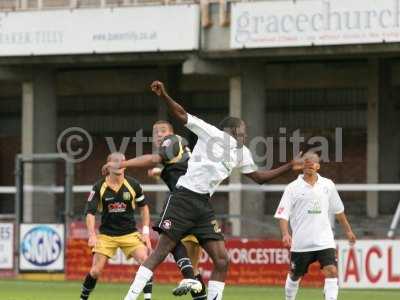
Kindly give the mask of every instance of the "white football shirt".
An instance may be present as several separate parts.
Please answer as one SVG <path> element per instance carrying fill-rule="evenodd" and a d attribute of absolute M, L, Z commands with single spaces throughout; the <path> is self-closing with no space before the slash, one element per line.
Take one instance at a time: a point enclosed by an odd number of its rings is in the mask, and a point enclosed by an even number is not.
<path fill-rule="evenodd" d="M 258 169 L 254 162 L 251 154 L 249 150 L 246 146 L 239 148 L 237 146 L 237 141 L 231 136 L 225 132 L 213 126 L 194 116 L 188 114 L 188 121 L 185 126 L 198 136 L 198 140 L 193 150 L 191 157 L 188 162 L 188 168 L 186 174 L 180 177 L 176 186 L 181 186 L 198 193 L 212 195 L 219 184 L 231 174 L 234 168 L 239 168 L 243 174 L 252 173 Z"/>
<path fill-rule="evenodd" d="M 280 219 L 284 219 L 289 221 L 292 232 L 292 242 L 291 251 L 296 252 L 301 252 L 316 251 L 329 248 L 336 248 L 333 234 L 330 222 L 330 215 L 342 213 L 345 210 L 341 199 L 332 180 L 323 177 L 318 174 L 317 182 L 313 186 L 304 181 L 303 175 L 299 175 L 297 179 L 292 182 L 286 187 L 274 217 Z"/>

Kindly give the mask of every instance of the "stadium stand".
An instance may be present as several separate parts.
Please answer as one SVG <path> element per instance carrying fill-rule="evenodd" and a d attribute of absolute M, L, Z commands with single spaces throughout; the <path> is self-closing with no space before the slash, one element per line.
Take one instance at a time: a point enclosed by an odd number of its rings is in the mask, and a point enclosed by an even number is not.
<path fill-rule="evenodd" d="M 165 5 L 172 4 L 195 3 L 201 2 L 198 0 L 0 0 L 0 10 L 24 10 L 47 9 L 54 9 L 77 8 L 90 8 L 107 7 L 126 6 L 148 5 L 165 4 Z"/>

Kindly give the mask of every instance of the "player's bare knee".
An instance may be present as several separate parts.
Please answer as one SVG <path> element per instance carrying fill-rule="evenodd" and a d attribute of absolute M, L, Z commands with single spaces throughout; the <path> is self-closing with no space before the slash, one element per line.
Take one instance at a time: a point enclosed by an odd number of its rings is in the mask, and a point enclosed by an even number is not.
<path fill-rule="evenodd" d="M 137 262 L 137 263 L 142 264 L 147 260 L 148 256 L 146 253 L 145 255 L 141 255 L 134 257 Z"/>
<path fill-rule="evenodd" d="M 95 265 L 94 267 L 93 265 L 90 271 L 90 275 L 94 278 L 96 279 L 99 278 L 102 272 L 102 268 L 98 266 Z"/>
<path fill-rule="evenodd" d="M 338 277 L 338 274 L 336 266 L 327 266 L 323 268 L 323 272 L 325 276 L 325 277 L 330 278 L 334 278 Z"/>

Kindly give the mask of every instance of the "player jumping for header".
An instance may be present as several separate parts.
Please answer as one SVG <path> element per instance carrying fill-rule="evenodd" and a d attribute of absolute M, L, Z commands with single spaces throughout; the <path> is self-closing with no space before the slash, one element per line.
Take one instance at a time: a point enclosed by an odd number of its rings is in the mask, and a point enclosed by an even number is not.
<path fill-rule="evenodd" d="M 294 166 L 294 161 L 273 170 L 258 170 L 253 160 L 249 149 L 245 146 L 246 128 L 244 121 L 238 118 L 228 117 L 221 122 L 219 129 L 186 112 L 184 108 L 176 102 L 167 94 L 163 83 L 156 81 L 151 84 L 152 91 L 164 100 L 171 114 L 181 123 L 199 137 L 188 163 L 188 168 L 186 174 L 180 177 L 165 207 L 158 225 L 162 232 L 157 246 L 155 250 L 139 269 L 133 282 L 124 300 L 136 300 L 146 283 L 153 275 L 153 271 L 159 265 L 182 238 L 188 234 L 193 234 L 199 241 L 214 263 L 214 268 L 208 286 L 208 300 L 221 300 L 225 284 L 229 261 L 222 234 L 217 222 L 214 211 L 210 203 L 210 198 L 220 183 L 230 175 L 234 168 L 239 168 L 241 172 L 256 182 L 262 184 L 290 170 Z"/>
<path fill-rule="evenodd" d="M 119 165 L 109 161 L 102 169 L 103 174 L 105 174 L 114 168 L 141 168 L 148 169 L 148 175 L 151 177 L 161 177 L 168 187 L 171 193 L 175 187 L 180 177 L 186 173 L 189 159 L 192 154 L 185 139 L 175 133 L 172 124 L 167 121 L 159 120 L 153 126 L 153 143 L 157 152 L 152 154 L 147 154 L 123 161 Z M 179 242 L 173 250 L 172 253 L 184 279 L 180 284 L 180 288 L 174 290 L 174 295 L 184 295 L 190 291 L 194 300 L 205 300 L 207 296 L 205 286 L 198 268 L 198 265 L 201 253 L 201 249 L 198 241 L 194 235 L 188 235 Z M 157 221 L 154 231 L 162 232 Z M 193 280 L 198 280 L 199 283 L 196 288 Z M 201 288 L 201 292 L 193 291 L 197 288 Z M 161 164 L 163 169 L 156 167 Z"/>

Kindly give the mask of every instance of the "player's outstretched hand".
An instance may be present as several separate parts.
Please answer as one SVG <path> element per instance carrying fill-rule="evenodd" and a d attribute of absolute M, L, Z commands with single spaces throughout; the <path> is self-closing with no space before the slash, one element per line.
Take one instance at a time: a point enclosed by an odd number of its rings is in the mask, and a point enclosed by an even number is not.
<path fill-rule="evenodd" d="M 97 242 L 97 238 L 96 234 L 93 234 L 89 236 L 88 245 L 88 246 L 92 248 L 95 247 L 95 246 Z"/>
<path fill-rule="evenodd" d="M 103 176 L 106 176 L 108 174 L 109 170 L 109 165 L 107 162 L 106 164 L 102 166 L 101 172 Z"/>
<path fill-rule="evenodd" d="M 290 248 L 291 247 L 292 239 L 290 235 L 291 234 L 287 234 L 282 237 L 282 241 L 284 245 L 284 247 Z"/>
<path fill-rule="evenodd" d="M 157 96 L 161 97 L 165 97 L 167 94 L 164 84 L 160 81 L 153 81 L 151 85 L 151 89 Z"/>
<path fill-rule="evenodd" d="M 103 176 L 107 175 L 112 169 L 116 170 L 120 168 L 120 163 L 114 162 L 108 162 L 104 165 L 103 166 L 101 171 Z"/>
<path fill-rule="evenodd" d="M 156 178 L 154 179 L 159 179 L 162 170 L 161 169 L 156 167 L 156 168 L 149 169 L 147 173 L 149 177 Z"/>
<path fill-rule="evenodd" d="M 304 161 L 302 157 L 303 153 L 301 150 L 293 159 L 292 162 L 292 169 L 295 170 L 300 170 L 302 169 L 304 165 Z"/>
<path fill-rule="evenodd" d="M 355 234 L 351 231 L 350 231 L 346 233 L 347 238 L 350 244 L 350 245 L 354 245 L 356 242 L 356 238 Z"/>

